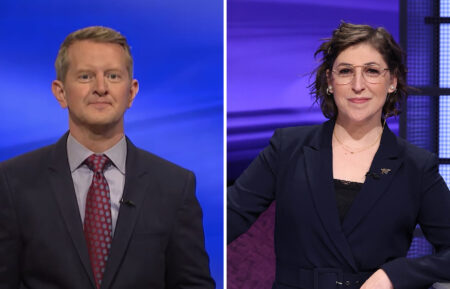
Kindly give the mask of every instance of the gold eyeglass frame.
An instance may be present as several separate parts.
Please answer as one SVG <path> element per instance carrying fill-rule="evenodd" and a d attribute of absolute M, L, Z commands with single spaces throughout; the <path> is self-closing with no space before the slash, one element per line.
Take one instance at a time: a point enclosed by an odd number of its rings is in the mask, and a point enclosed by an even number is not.
<path fill-rule="evenodd" d="M 374 84 L 378 84 L 383 82 L 379 81 L 381 82 L 372 82 L 373 80 L 372 81 L 367 79 L 363 71 L 364 71 L 364 68 L 370 67 L 375 65 L 369 64 L 365 64 L 367 65 L 342 65 L 339 67 L 345 67 L 352 68 L 354 72 L 352 76 L 353 77 L 349 77 L 349 81 L 345 83 L 336 83 L 339 85 L 344 85 L 349 84 L 354 80 L 356 73 L 356 69 L 357 67 L 361 67 L 361 74 L 364 80 L 369 83 Z M 377 79 L 382 79 L 386 73 L 386 71 L 390 71 L 392 69 L 386 68 L 380 68 L 382 71 Z M 336 80 L 338 78 L 334 75 L 339 72 L 334 69 L 331 69 L 332 73 L 334 76 Z"/>

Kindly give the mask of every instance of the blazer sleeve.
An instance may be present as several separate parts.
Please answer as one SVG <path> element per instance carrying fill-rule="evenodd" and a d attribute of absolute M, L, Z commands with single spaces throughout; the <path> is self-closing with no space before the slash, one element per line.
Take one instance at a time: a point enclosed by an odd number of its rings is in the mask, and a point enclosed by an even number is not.
<path fill-rule="evenodd" d="M 192 172 L 188 172 L 187 179 L 184 187 L 183 198 L 180 206 L 177 211 L 176 222 L 172 230 L 169 243 L 166 251 L 167 263 L 166 279 L 167 289 L 211 289 L 215 288 L 215 283 L 210 274 L 209 265 L 209 259 L 205 249 L 202 216 L 202 211 L 198 201 L 195 195 L 195 177 Z"/>
<path fill-rule="evenodd" d="M 425 236 L 433 245 L 436 250 L 435 254 L 418 258 L 411 259 L 407 258 L 397 258 L 385 264 L 381 267 L 388 275 L 396 289 L 426 288 L 438 280 L 440 282 L 450 281 L 450 193 L 448 188 L 438 171 L 438 161 L 435 155 L 430 155 L 425 164 L 422 172 L 421 199 L 418 221 L 423 231 Z"/>
<path fill-rule="evenodd" d="M 270 144 L 265 148 L 236 181 L 233 186 L 229 187 L 227 194 L 227 242 L 229 243 L 248 230 L 262 212 L 266 210 L 267 208 L 275 198 L 275 193 L 276 183 L 279 165 L 279 157 L 281 149 L 281 130 L 276 130 L 273 136 L 270 140 Z"/>
<path fill-rule="evenodd" d="M 4 167 L 0 163 L 0 257 L 0 288 L 5 289 L 15 289 L 19 287 L 19 271 L 20 249 L 20 240 L 19 236 L 18 221 L 13 206 L 12 193 L 9 186 Z"/>

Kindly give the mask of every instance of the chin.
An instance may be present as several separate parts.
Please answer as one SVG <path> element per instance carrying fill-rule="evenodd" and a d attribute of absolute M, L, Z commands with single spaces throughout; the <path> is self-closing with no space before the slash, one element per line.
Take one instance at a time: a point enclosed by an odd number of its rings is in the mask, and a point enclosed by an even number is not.
<path fill-rule="evenodd" d="M 89 124 L 96 125 L 108 125 L 108 124 L 117 122 L 119 118 L 109 113 L 108 114 L 99 112 L 87 118 L 86 120 Z"/>
<path fill-rule="evenodd" d="M 119 122 L 120 124 L 120 118 L 117 118 L 119 119 L 109 116 L 108 117 L 104 116 L 106 117 L 101 117 L 93 118 L 87 121 L 87 125 L 91 127 L 107 127 L 116 126 Z"/>
<path fill-rule="evenodd" d="M 366 111 L 351 111 L 353 112 L 349 114 L 345 114 L 345 119 L 350 122 L 353 123 L 367 123 L 372 122 L 374 118 L 379 119 L 381 119 L 381 111 L 373 113 Z"/>
<path fill-rule="evenodd" d="M 117 131 L 118 127 L 120 130 L 121 128 L 118 123 L 101 123 L 96 122 L 98 123 L 92 123 L 88 125 L 90 131 L 94 132 L 98 134 L 103 134 L 112 132 Z"/>
<path fill-rule="evenodd" d="M 351 121 L 352 123 L 361 124 L 367 124 L 373 122 L 374 117 L 361 117 L 357 118 L 352 118 Z M 376 119 L 378 120 L 381 119 L 381 115 L 380 117 Z"/>

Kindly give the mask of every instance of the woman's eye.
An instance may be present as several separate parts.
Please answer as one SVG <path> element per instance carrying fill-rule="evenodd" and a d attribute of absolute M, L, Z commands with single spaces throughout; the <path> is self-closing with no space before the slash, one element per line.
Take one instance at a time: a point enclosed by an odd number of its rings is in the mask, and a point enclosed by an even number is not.
<path fill-rule="evenodd" d="M 341 76 L 347 75 L 351 75 L 353 74 L 353 70 L 349 68 L 344 68 L 342 69 L 341 69 L 338 71 L 339 75 L 343 75 Z"/>
<path fill-rule="evenodd" d="M 379 72 L 381 71 L 375 68 L 368 68 L 367 70 L 366 68 L 366 73 L 369 75 L 375 76 L 380 75 L 381 72 Z"/>

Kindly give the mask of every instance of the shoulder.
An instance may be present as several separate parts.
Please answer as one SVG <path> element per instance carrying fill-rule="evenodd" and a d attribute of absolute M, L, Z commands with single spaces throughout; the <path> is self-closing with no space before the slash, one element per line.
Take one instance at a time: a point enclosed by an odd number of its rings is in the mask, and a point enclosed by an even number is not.
<path fill-rule="evenodd" d="M 181 166 L 163 158 L 157 155 L 147 151 L 140 148 L 137 148 L 137 152 L 139 156 L 147 165 L 152 166 L 156 166 L 160 169 L 166 171 L 175 173 L 184 174 L 191 172 L 191 171 Z"/>
<path fill-rule="evenodd" d="M 42 182 L 47 179 L 47 174 L 50 162 L 53 152 L 54 145 L 50 145 L 9 159 L 0 163 L 0 186 L 17 187 L 29 186 L 32 187 L 38 182 Z"/>
<path fill-rule="evenodd" d="M 436 154 L 410 143 L 403 138 L 397 137 L 397 141 L 399 146 L 399 148 L 402 153 L 405 163 L 406 161 L 409 165 L 413 165 L 418 168 L 422 168 L 431 162 L 433 163 L 438 161 Z"/>
<path fill-rule="evenodd" d="M 408 179 L 408 181 L 418 181 L 424 184 L 434 183 L 436 180 L 441 179 L 439 173 L 439 164 L 437 156 L 435 154 L 417 146 L 397 136 L 391 137 L 394 134 L 391 134 L 390 139 L 396 141 L 386 141 L 382 149 L 384 157 L 394 161 L 398 160 L 401 167 L 399 171 L 403 173 Z M 417 186 L 418 188 L 422 186 Z"/>
<path fill-rule="evenodd" d="M 283 138 L 286 142 L 299 142 L 297 141 L 303 142 L 307 141 L 315 137 L 319 134 L 321 129 L 325 124 L 319 124 L 317 125 L 304 126 L 300 126 L 281 128 L 276 130 L 274 135 L 278 135 Z"/>
<path fill-rule="evenodd" d="M 134 146 L 129 140 L 127 145 L 129 146 L 127 158 L 127 170 L 138 172 L 146 172 L 150 173 L 152 177 L 160 182 L 176 184 L 177 183 L 179 184 L 194 181 L 195 177 L 193 172 L 155 154 Z"/>
<path fill-rule="evenodd" d="M 45 169 L 49 167 L 54 167 L 55 165 L 66 164 L 67 162 L 67 154 L 66 143 L 69 132 L 66 132 L 57 142 L 9 159 L 0 163 L 0 171 L 10 172 L 12 174 L 17 174 L 22 178 L 26 176 L 39 176 L 46 171 Z"/>
<path fill-rule="evenodd" d="M 318 133 L 318 130 L 325 124 L 316 124 L 318 125 L 300 126 L 289 127 L 277 129 L 277 131 L 278 131 L 284 135 L 289 137 L 292 139 L 307 138 L 313 136 Z"/>
<path fill-rule="evenodd" d="M 306 148 L 311 148 L 317 151 L 322 146 L 330 146 L 331 134 L 334 124 L 329 121 L 319 125 L 290 127 L 277 129 L 270 140 L 269 145 L 265 147 L 258 157 L 262 162 L 264 164 L 269 167 L 272 172 L 278 172 L 287 166 L 285 165 L 296 160 L 304 154 Z"/>
<path fill-rule="evenodd" d="M 48 162 L 50 158 L 55 145 L 49 145 L 23 154 L 4 161 L 0 163 L 0 169 L 4 171 L 19 172 L 22 174 L 29 171 L 36 171 L 40 168 L 45 167 Z"/>
<path fill-rule="evenodd" d="M 293 150 L 306 146 L 319 147 L 323 145 L 325 140 L 331 137 L 332 129 L 334 125 L 330 120 L 326 122 L 318 125 L 302 126 L 290 127 L 278 129 L 275 132 L 271 140 L 271 144 L 277 146 L 284 151 L 288 150 Z"/>
<path fill-rule="evenodd" d="M 163 158 L 145 150 L 133 146 L 128 151 L 126 169 L 126 174 L 128 178 L 134 178 L 141 179 L 143 185 L 149 186 L 153 190 L 157 190 L 160 197 L 161 198 L 170 202 L 177 202 L 173 206 L 173 208 L 178 208 L 185 200 L 195 196 L 196 179 L 193 172 Z"/>

